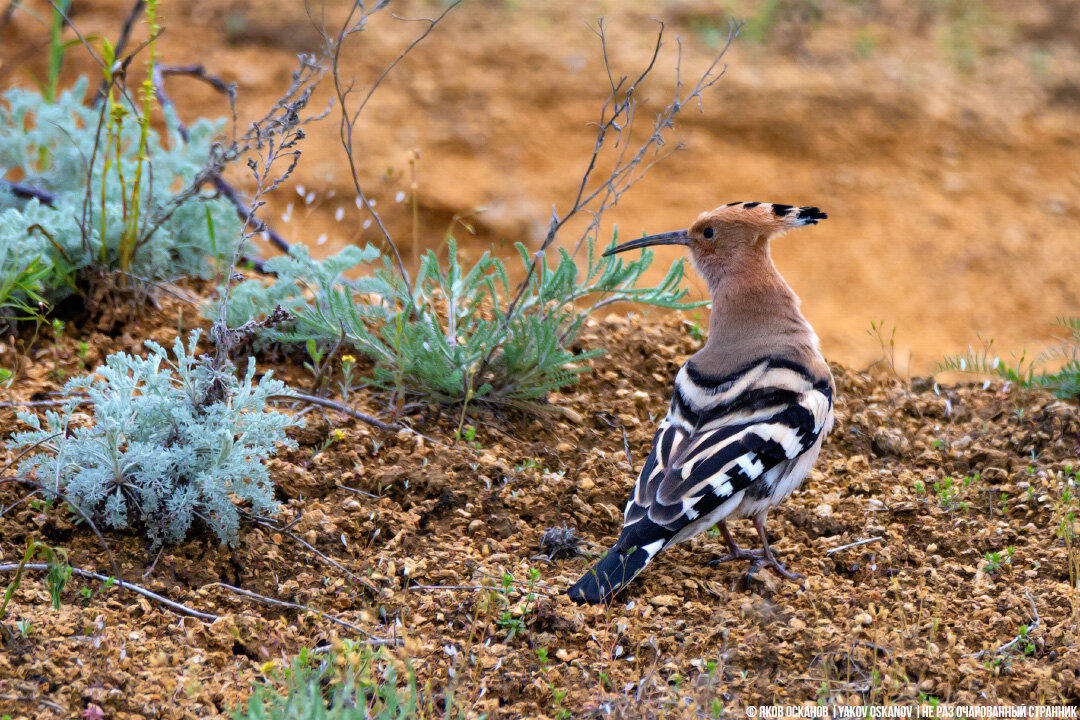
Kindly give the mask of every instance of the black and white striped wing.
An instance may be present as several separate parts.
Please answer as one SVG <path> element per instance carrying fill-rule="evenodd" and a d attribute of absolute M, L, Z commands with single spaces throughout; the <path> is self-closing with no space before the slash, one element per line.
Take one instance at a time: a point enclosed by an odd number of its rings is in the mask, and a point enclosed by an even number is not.
<path fill-rule="evenodd" d="M 701 375 L 688 363 L 679 374 L 670 412 L 657 432 L 653 448 L 636 482 L 634 493 L 624 512 L 624 526 L 618 544 L 621 548 L 644 547 L 651 556 L 668 544 L 679 532 L 700 519 L 706 519 L 726 503 L 731 503 L 730 513 L 741 497 L 740 492 L 765 479 L 769 470 L 791 462 L 813 447 L 831 425 L 832 393 L 828 379 L 815 379 L 799 366 L 786 361 L 769 359 L 720 379 Z"/>

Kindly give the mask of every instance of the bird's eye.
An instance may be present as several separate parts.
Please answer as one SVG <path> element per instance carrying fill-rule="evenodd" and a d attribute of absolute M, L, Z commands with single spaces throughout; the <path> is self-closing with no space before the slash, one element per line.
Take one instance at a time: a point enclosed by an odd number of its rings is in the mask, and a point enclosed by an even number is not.
<path fill-rule="evenodd" d="M 703 231 L 703 236 L 707 239 L 713 238 L 714 234 L 714 229 L 711 227 L 706 227 Z"/>

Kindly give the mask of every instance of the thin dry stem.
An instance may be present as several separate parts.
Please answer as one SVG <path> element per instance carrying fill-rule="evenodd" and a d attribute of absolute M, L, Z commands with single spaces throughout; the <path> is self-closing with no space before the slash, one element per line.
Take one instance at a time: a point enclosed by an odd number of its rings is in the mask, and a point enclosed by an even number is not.
<path fill-rule="evenodd" d="M 359 116 L 387 75 L 418 45 L 429 35 L 448 13 L 460 4 L 460 0 L 448 6 L 436 18 L 422 18 L 415 21 L 428 23 L 426 29 L 406 47 L 379 75 L 355 108 L 350 107 L 350 97 L 355 91 L 356 78 L 344 81 L 341 72 L 341 54 L 346 42 L 351 36 L 364 31 L 370 17 L 385 7 L 387 3 L 379 2 L 370 11 L 361 3 L 352 3 L 348 14 L 336 33 L 331 33 L 326 26 L 324 5 L 317 20 L 313 15 L 309 4 L 307 8 L 309 17 L 322 38 L 326 53 L 331 63 L 331 74 L 340 111 L 339 138 L 348 161 L 355 192 L 377 227 L 391 252 L 398 270 L 406 286 L 411 287 L 409 275 L 405 268 L 397 245 L 361 185 L 356 164 L 354 137 Z"/>
<path fill-rule="evenodd" d="M 580 180 L 574 200 L 569 209 L 561 215 L 554 206 L 545 238 L 533 255 L 524 277 L 508 305 L 496 338 L 483 356 L 473 377 L 482 382 L 491 361 L 502 345 L 515 311 L 533 282 L 537 267 L 563 228 L 571 219 L 584 212 L 592 217 L 575 246 L 572 255 L 576 257 L 586 239 L 595 235 L 605 212 L 619 203 L 623 194 L 641 178 L 653 165 L 679 148 L 663 154 L 658 151 L 665 143 L 665 132 L 672 128 L 675 118 L 689 102 L 697 100 L 700 108 L 702 94 L 722 77 L 726 68 L 719 68 L 721 61 L 737 34 L 737 26 L 731 25 L 727 41 L 693 86 L 684 93 L 681 67 L 682 55 L 680 42 L 676 68 L 675 98 L 657 116 L 650 134 L 628 158 L 627 151 L 631 138 L 637 106 L 636 94 L 642 84 L 654 69 L 662 46 L 664 26 L 661 22 L 654 49 L 646 66 L 631 83 L 625 75 L 616 80 L 608 53 L 606 27 L 601 19 L 595 31 L 600 40 L 605 71 L 611 92 L 602 106 L 593 149 Z M 604 179 L 592 185 L 599 158 L 610 140 L 613 148 L 619 148 L 614 168 Z M 645 157 L 651 150 L 658 156 L 646 163 Z M 603 297 L 594 308 L 604 304 Z"/>

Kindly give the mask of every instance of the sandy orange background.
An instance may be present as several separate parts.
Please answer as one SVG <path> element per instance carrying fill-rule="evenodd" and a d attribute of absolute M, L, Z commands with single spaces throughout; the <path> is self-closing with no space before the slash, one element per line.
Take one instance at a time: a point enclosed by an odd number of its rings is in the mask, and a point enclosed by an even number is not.
<path fill-rule="evenodd" d="M 1037 350 L 1053 340 L 1055 316 L 1079 313 L 1080 223 L 1080 16 L 1065 0 L 1016 3 L 801 0 L 720 3 L 686 2 L 465 2 L 388 78 L 359 122 L 357 141 L 361 179 L 405 251 L 413 247 L 409 203 L 409 152 L 421 151 L 417 171 L 421 246 L 438 246 L 457 215 L 465 215 L 475 234 L 456 223 L 453 230 L 470 255 L 519 240 L 533 246 L 544 233 L 551 206 L 568 207 L 591 148 L 594 121 L 607 90 L 594 23 L 605 15 L 613 64 L 624 75 L 641 69 L 654 42 L 657 18 L 667 23 L 667 39 L 638 111 L 643 125 L 671 98 L 678 35 L 682 39 L 684 79 L 703 69 L 733 17 L 748 19 L 747 29 L 725 58 L 728 73 L 705 97 L 702 111 L 688 107 L 671 137 L 686 147 L 660 164 L 605 218 L 602 241 L 616 224 L 628 235 L 683 227 L 702 210 L 737 199 L 819 205 L 831 218 L 816 228 L 788 235 L 775 244 L 776 264 L 799 294 L 830 358 L 861 367 L 881 355 L 877 342 L 865 333 L 872 320 L 897 328 L 897 366 L 925 373 L 943 354 L 963 350 L 980 332 L 1002 350 Z M 162 4 L 167 29 L 158 45 L 164 63 L 204 63 L 209 71 L 239 84 L 241 121 L 258 116 L 288 83 L 297 52 L 318 50 L 319 41 L 300 3 L 200 1 Z M 290 240 L 308 243 L 318 255 L 352 242 L 378 241 L 373 229 L 363 230 L 332 117 L 310 128 L 296 182 L 273 198 L 267 217 Z M 439 3 L 393 3 L 346 52 L 344 65 L 363 89 L 422 27 L 391 17 L 429 17 L 445 7 Z M 45 74 L 46 27 L 26 12 L 16 12 L 0 32 L 0 85 L 28 84 Z M 75 1 L 73 16 L 83 33 L 114 37 L 131 3 Z M 168 87 L 184 118 L 225 113 L 225 102 L 194 81 L 176 78 Z M 84 49 L 69 54 L 62 83 L 94 69 Z M 308 205 L 294 190 L 297 183 L 316 198 Z M 45 18 L 47 5 L 33 2 L 27 5 Z M 324 87 L 314 105 L 330 98 Z"/>

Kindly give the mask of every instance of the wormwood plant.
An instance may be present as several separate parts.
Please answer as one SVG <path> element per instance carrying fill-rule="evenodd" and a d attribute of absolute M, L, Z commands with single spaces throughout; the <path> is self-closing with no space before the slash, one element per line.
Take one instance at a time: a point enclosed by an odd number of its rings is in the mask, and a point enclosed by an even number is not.
<path fill-rule="evenodd" d="M 504 261 L 485 252 L 469 269 L 462 266 L 452 237 L 444 264 L 432 250 L 422 257 L 417 276 L 408 283 L 385 256 L 380 269 L 356 282 L 345 281 L 344 272 L 353 264 L 375 261 L 380 255 L 374 248 L 350 248 L 322 264 L 310 260 L 303 250 L 294 250 L 291 258 L 274 258 L 268 266 L 279 274 L 277 282 L 268 287 L 251 280 L 234 289 L 231 325 L 265 313 L 279 303 L 297 317 L 293 329 L 276 331 L 275 340 L 332 344 L 342 340 L 374 361 L 373 383 L 392 392 L 397 403 L 410 396 L 444 404 L 475 402 L 498 405 L 522 405 L 538 400 L 548 392 L 573 381 L 586 369 L 582 362 L 600 354 L 602 350 L 576 351 L 573 344 L 585 320 L 595 311 L 611 303 L 631 301 L 667 308 L 683 309 L 701 305 L 683 301 L 688 292 L 682 285 L 685 264 L 678 260 L 656 287 L 638 287 L 654 256 L 647 250 L 635 261 L 596 256 L 592 239 L 587 242 L 585 267 L 580 269 L 569 253 L 560 248 L 554 268 L 544 256 L 517 300 Z M 522 244 L 515 246 L 526 269 L 533 259 Z"/>
<path fill-rule="evenodd" d="M 64 386 L 71 398 L 60 413 L 48 411 L 43 424 L 35 414 L 23 412 L 18 417 L 33 429 L 13 436 L 16 445 L 35 446 L 46 451 L 30 456 L 19 468 L 25 476 L 35 471 L 38 482 L 64 495 L 96 521 L 118 529 L 139 527 L 157 544 L 181 541 L 199 519 L 224 543 L 236 541 L 239 523 L 238 503 L 250 503 L 252 513 L 262 515 L 274 510 L 273 487 L 264 461 L 276 452 L 276 444 L 295 445 L 283 434 L 286 427 L 299 423 L 283 413 L 264 411 L 269 396 L 286 393 L 286 385 L 267 374 L 256 383 L 253 359 L 239 379 L 231 363 L 215 369 L 209 359 L 195 355 L 199 332 L 192 332 L 186 347 L 179 337 L 173 347 L 174 363 L 162 347 L 147 340 L 150 352 L 146 358 L 121 353 L 109 356 L 93 376 L 74 378 Z M 85 396 L 92 402 L 92 418 L 75 412 Z"/>
<path fill-rule="evenodd" d="M 946 356 L 939 366 L 940 371 L 953 371 L 993 376 L 1027 387 L 1040 387 L 1050 390 L 1057 396 L 1065 399 L 1080 397 L 1080 317 L 1062 317 L 1057 319 L 1055 324 L 1067 332 L 1067 336 L 1061 339 L 1060 344 L 1041 353 L 1032 360 L 1028 360 L 1025 353 L 1013 357 L 1015 362 L 1011 365 L 1002 361 L 993 351 L 993 340 L 982 340 L 982 347 L 978 349 L 971 347 L 965 355 Z"/>
<path fill-rule="evenodd" d="M 288 255 L 275 256 L 264 263 L 264 268 L 276 278 L 269 284 L 257 279 L 248 279 L 232 287 L 230 297 L 225 306 L 225 316 L 229 327 L 239 327 L 251 319 L 266 315 L 276 307 L 280 307 L 294 316 L 294 320 L 269 328 L 262 333 L 257 341 L 296 342 L 305 344 L 310 340 L 319 343 L 329 342 L 325 331 L 296 316 L 313 302 L 319 305 L 326 305 L 328 293 L 335 288 L 352 289 L 354 293 L 373 293 L 378 297 L 394 298 L 393 287 L 371 276 L 351 281 L 346 279 L 345 272 L 365 264 L 374 262 L 380 258 L 380 252 L 370 245 L 364 248 L 349 245 L 337 254 L 321 260 L 312 260 L 306 246 L 297 244 L 291 247 Z M 209 317 L 216 317 L 219 308 L 206 306 L 203 313 Z"/>
<path fill-rule="evenodd" d="M 150 128 L 150 95 L 139 105 L 114 90 L 97 108 L 83 102 L 89 84 L 84 78 L 49 104 L 40 93 L 16 88 L 5 92 L 0 103 L 0 177 L 20 178 L 19 183 L 37 190 L 39 197 L 18 198 L 8 185 L 0 183 L 0 248 L 4 248 L 4 263 L 18 271 L 36 264 L 47 272 L 38 277 L 37 293 L 51 304 L 74 292 L 84 292 L 92 275 L 121 270 L 126 276 L 158 281 L 182 275 L 212 277 L 216 260 L 231 259 L 239 233 L 239 221 L 229 200 L 198 193 L 206 177 L 212 142 L 223 124 L 200 120 L 191 126 L 187 143 L 180 138 L 178 121 L 171 107 L 164 108 L 165 138 Z M 33 300 L 25 290 L 13 293 L 15 301 Z"/>
<path fill-rule="evenodd" d="M 339 135 L 358 199 L 382 237 L 384 248 L 377 257 L 372 249 L 337 256 L 329 266 L 316 267 L 305 254 L 273 264 L 279 283 L 269 289 L 252 284 L 235 289 L 230 325 L 244 323 L 280 305 L 295 314 L 295 325 L 276 334 L 275 340 L 302 342 L 328 363 L 343 344 L 374 360 L 373 383 L 392 392 L 392 407 L 399 411 L 408 396 L 443 404 L 464 404 L 460 426 L 470 402 L 508 406 L 531 405 L 552 390 L 575 380 L 585 369 L 583 362 L 601 352 L 577 350 L 574 341 L 588 316 L 605 305 L 626 300 L 670 308 L 692 308 L 681 285 L 685 265 L 676 262 L 658 286 L 646 288 L 637 285 L 653 257 L 647 251 L 635 262 L 595 256 L 594 245 L 604 213 L 660 159 L 675 117 L 718 81 L 724 71 L 720 62 L 737 29 L 731 27 L 726 44 L 694 82 L 683 81 L 680 53 L 676 62 L 674 97 L 648 124 L 634 124 L 639 89 L 656 65 L 663 39 L 662 24 L 651 57 L 640 72 L 620 77 L 611 66 L 603 21 L 597 25 L 609 95 L 600 109 L 593 146 L 571 202 L 561 211 L 554 206 L 543 241 L 532 251 L 516 244 L 525 271 L 513 286 L 504 261 L 487 253 L 468 268 L 462 265 L 451 237 L 445 261 L 431 251 L 422 256 L 415 278 L 405 269 L 398 247 L 361 185 L 355 144 L 356 121 L 383 76 L 362 94 L 358 83 L 342 75 L 341 51 L 387 3 L 355 3 L 335 30 L 322 21 L 315 24 L 323 40 L 340 116 Z M 560 244 L 574 247 L 569 253 L 555 243 L 573 217 L 590 216 L 578 241 Z M 355 283 L 342 278 L 350 263 L 382 260 L 373 274 Z M 424 39 L 458 2 L 422 25 L 424 30 L 390 67 Z M 611 168 L 605 176 L 598 167 Z"/>

